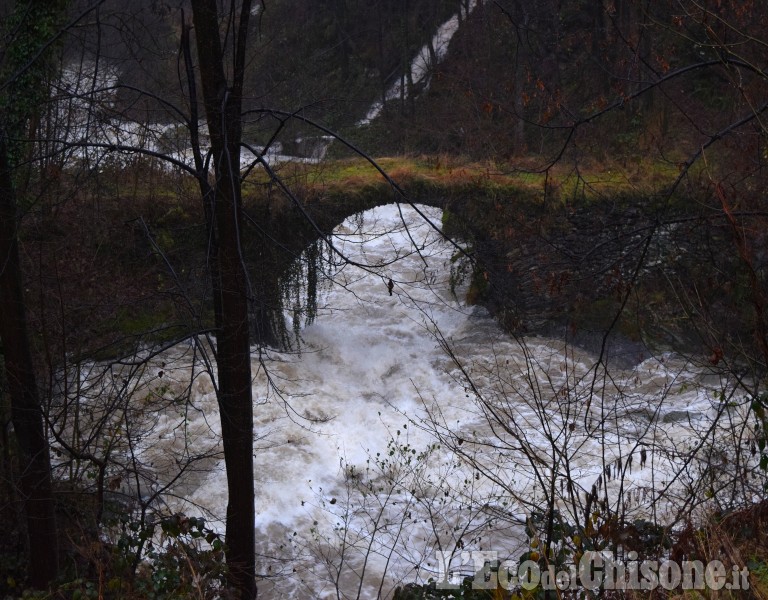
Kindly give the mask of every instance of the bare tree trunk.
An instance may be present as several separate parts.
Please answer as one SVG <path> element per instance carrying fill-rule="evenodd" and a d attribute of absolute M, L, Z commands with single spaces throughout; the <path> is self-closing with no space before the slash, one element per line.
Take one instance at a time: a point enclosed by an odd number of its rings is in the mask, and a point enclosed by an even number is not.
<path fill-rule="evenodd" d="M 218 251 L 219 243 L 214 219 L 215 203 L 215 191 L 209 183 L 209 172 L 202 153 L 199 128 L 199 107 L 196 76 L 194 68 L 190 38 L 191 25 L 187 23 L 182 11 L 181 34 L 181 47 L 184 60 L 190 110 L 190 118 L 189 122 L 191 147 L 196 171 L 196 176 L 202 200 L 205 221 L 210 267 L 211 286 L 212 290 L 218 289 L 219 276 L 218 267 Z M 212 298 L 214 311 L 214 323 L 217 330 L 221 328 L 221 317 L 220 294 L 214 293 Z"/>
<path fill-rule="evenodd" d="M 5 131 L 0 131 L 0 337 L 5 364 L 6 378 L 11 401 L 11 417 L 20 452 L 20 485 L 25 509 L 29 550 L 30 583 L 34 588 L 43 589 L 56 577 L 58 570 L 58 551 L 55 512 L 52 490 L 50 457 L 26 324 L 26 318 L 17 235 L 16 202 Z"/>
<path fill-rule="evenodd" d="M 240 178 L 241 102 L 250 1 L 243 0 L 238 14 L 230 14 L 229 18 L 236 26 L 233 52 L 234 66 L 231 85 L 227 81 L 225 66 L 226 54 L 221 44 L 216 0 L 192 0 L 192 7 L 205 108 L 216 175 L 213 193 L 215 205 L 214 220 L 218 243 L 217 261 L 218 281 L 213 284 L 213 293 L 218 297 L 222 320 L 217 331 L 217 361 L 219 381 L 219 401 L 228 487 L 228 499 L 226 533 L 227 559 L 231 582 L 241 599 L 249 600 L 256 597 L 255 572 L 255 521 L 253 469 L 253 409 L 252 405 L 248 305 L 249 287 L 241 249 L 242 204 Z"/>

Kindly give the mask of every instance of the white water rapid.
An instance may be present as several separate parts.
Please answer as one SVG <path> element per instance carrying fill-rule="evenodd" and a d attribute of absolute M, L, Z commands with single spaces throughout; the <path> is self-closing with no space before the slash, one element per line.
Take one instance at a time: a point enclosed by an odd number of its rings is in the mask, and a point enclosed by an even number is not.
<path fill-rule="evenodd" d="M 466 7 L 460 7 L 461 14 L 456 14 L 439 26 L 431 40 L 430 45 L 424 45 L 413 58 L 410 65 L 409 81 L 418 86 L 424 91 L 428 88 L 433 70 L 436 68 L 434 61 L 440 62 L 446 56 L 451 39 L 457 30 L 462 20 L 466 18 L 476 6 L 476 0 L 469 0 Z M 357 125 L 361 126 L 369 124 L 381 114 L 385 102 L 398 98 L 403 94 L 407 97 L 408 90 L 404 85 L 405 73 L 395 81 L 386 92 L 383 100 L 376 101 L 369 109 L 364 118 L 358 121 Z"/>
<path fill-rule="evenodd" d="M 450 292 L 451 261 L 456 251 L 409 206 L 388 205 L 347 221 L 334 233 L 337 245 L 350 259 L 378 267 L 369 272 L 353 266 L 340 267 L 321 296 L 316 322 L 302 331 L 302 354 L 253 352 L 257 532 L 261 598 L 387 597 L 399 582 L 425 581 L 436 574 L 435 550 L 456 551 L 454 568 L 468 570 L 460 550 L 495 550 L 516 560 L 527 546 L 521 522 L 543 507 L 541 483 L 554 477 L 559 509 L 568 522 L 583 521 L 584 494 L 599 482 L 614 512 L 623 510 L 626 519 L 677 519 L 679 509 L 690 515 L 725 472 L 717 466 L 733 459 L 724 437 L 743 421 L 740 400 L 715 373 L 668 355 L 639 362 L 633 369 L 606 371 L 595 365 L 595 357 L 551 339 L 515 340 L 504 334 L 482 309 L 463 306 Z M 140 416 L 148 423 L 132 451 L 156 490 L 173 479 L 186 458 L 213 452 L 162 493 L 165 511 L 204 515 L 221 531 L 226 510 L 226 479 L 220 455 L 218 412 L 210 378 L 192 365 L 192 346 L 182 344 L 154 358 L 139 377 L 155 397 L 169 397 L 167 409 Z M 574 515 L 564 477 L 569 472 L 579 508 Z M 439 227 L 441 214 L 436 209 L 420 208 Z M 190 389 L 189 402 L 172 401 Z"/>

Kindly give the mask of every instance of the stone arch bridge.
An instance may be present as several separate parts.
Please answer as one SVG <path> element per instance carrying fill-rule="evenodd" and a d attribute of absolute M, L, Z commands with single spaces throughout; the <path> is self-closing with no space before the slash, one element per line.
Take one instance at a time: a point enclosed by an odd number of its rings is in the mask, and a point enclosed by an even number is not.
<path fill-rule="evenodd" d="M 376 207 L 398 202 L 404 205 L 420 204 L 445 209 L 454 202 L 449 194 L 431 193 L 402 193 L 383 181 L 352 193 L 345 193 L 344 189 L 305 192 L 290 197 L 278 190 L 251 195 L 244 191 L 244 205 L 247 218 L 243 233 L 244 247 L 253 293 L 251 301 L 251 337 L 253 342 L 276 346 L 284 346 L 290 343 L 282 326 L 286 291 L 293 277 L 315 278 L 317 265 L 308 264 L 303 270 L 297 268 L 297 259 L 307 250 L 319 252 L 317 243 L 326 238 L 348 218 Z M 315 289 L 314 282 L 310 281 L 306 288 L 308 296 L 305 300 L 310 320 Z"/>

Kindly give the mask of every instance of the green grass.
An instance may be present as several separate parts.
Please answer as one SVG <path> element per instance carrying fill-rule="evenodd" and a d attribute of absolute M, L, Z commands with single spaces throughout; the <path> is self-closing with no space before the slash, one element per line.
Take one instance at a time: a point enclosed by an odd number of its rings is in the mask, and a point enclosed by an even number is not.
<path fill-rule="evenodd" d="M 547 171 L 538 170 L 532 160 L 511 164 L 494 161 L 479 162 L 448 155 L 421 155 L 376 158 L 376 163 L 394 182 L 417 197 L 425 193 L 477 193 L 493 198 L 524 196 L 546 196 L 548 202 L 567 203 L 578 200 L 596 201 L 624 196 L 653 195 L 673 183 L 679 173 L 679 165 L 639 158 L 626 164 L 615 162 L 593 163 L 576 167 L 563 163 L 555 165 Z M 386 184 L 385 177 L 365 158 L 328 160 L 318 165 L 287 164 L 278 169 L 278 175 L 298 192 L 313 195 L 326 193 L 356 195 Z M 249 175 L 249 183 L 258 184 L 267 183 L 266 175 L 262 170 Z"/>

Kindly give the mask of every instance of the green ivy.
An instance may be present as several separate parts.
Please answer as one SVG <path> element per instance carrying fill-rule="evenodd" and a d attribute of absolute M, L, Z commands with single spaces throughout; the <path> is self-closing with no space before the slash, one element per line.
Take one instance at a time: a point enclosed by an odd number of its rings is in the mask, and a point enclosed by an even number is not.
<path fill-rule="evenodd" d="M 10 141 L 10 157 L 13 164 L 18 160 L 29 121 L 48 96 L 48 86 L 44 84 L 52 77 L 54 65 L 54 51 L 57 45 L 54 41 L 60 31 L 66 2 L 62 0 L 34 0 L 30 2 L 18 2 L 3 28 L 3 36 L 6 40 L 3 67 L 0 74 L 3 90 L 0 94 L 0 113 L 2 120 L 2 128 Z"/>
<path fill-rule="evenodd" d="M 156 600 L 193 597 L 217 598 L 226 583 L 226 570 L 223 541 L 217 532 L 210 528 L 202 517 L 188 517 L 182 514 L 174 514 L 153 522 L 142 522 L 124 518 L 121 523 L 121 533 L 116 546 L 117 564 L 125 572 L 136 571 L 133 586 L 144 597 Z M 140 563 L 149 568 L 136 568 Z"/>
<path fill-rule="evenodd" d="M 754 440 L 751 447 L 751 452 L 755 455 L 759 455 L 759 466 L 761 470 L 768 472 L 768 392 L 764 392 L 755 396 L 751 403 L 751 411 L 755 418 Z M 768 489 L 768 484 L 765 485 Z"/>

